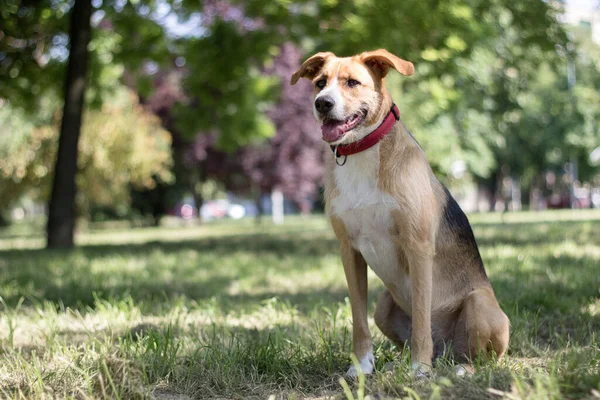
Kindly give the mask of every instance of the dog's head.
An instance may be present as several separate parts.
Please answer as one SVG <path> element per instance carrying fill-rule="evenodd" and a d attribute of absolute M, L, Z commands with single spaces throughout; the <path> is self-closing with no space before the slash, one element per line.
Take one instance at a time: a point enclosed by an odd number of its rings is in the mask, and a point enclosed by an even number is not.
<path fill-rule="evenodd" d="M 310 79 L 314 85 L 314 97 L 313 112 L 316 119 L 321 122 L 323 139 L 332 145 L 353 142 L 359 140 L 376 128 L 391 107 L 391 100 L 385 88 L 384 79 L 391 67 L 404 75 L 411 75 L 414 71 L 413 64 L 398 57 L 382 49 L 349 57 L 340 58 L 329 52 L 317 53 L 305 61 L 299 70 L 292 75 L 291 84 L 293 85 L 301 78 Z"/>

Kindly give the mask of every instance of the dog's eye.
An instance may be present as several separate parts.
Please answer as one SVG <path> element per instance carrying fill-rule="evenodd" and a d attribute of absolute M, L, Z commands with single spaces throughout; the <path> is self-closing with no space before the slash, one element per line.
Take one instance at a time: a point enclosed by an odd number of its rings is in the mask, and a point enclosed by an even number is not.
<path fill-rule="evenodd" d="M 317 84 L 315 84 L 317 88 L 322 89 L 326 86 L 326 79 L 320 79 L 320 80 L 315 83 Z"/>
<path fill-rule="evenodd" d="M 356 80 L 352 79 L 348 79 L 347 81 L 347 85 L 351 88 L 356 86 L 361 84 L 360 83 L 360 82 Z"/>

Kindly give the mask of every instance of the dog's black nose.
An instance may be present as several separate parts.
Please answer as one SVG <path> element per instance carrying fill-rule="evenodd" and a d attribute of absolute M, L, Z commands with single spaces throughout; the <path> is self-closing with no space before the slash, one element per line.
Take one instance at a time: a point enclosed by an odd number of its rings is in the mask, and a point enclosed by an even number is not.
<path fill-rule="evenodd" d="M 330 112 L 333 108 L 335 104 L 335 103 L 332 97 L 328 96 L 324 96 L 317 98 L 315 101 L 315 107 L 318 113 L 323 114 Z"/>

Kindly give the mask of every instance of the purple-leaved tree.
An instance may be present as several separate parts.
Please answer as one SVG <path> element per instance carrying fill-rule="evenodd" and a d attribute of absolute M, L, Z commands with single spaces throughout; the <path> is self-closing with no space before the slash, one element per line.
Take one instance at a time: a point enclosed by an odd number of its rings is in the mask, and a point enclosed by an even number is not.
<path fill-rule="evenodd" d="M 321 139 L 318 126 L 314 119 L 311 106 L 312 88 L 309 82 L 302 82 L 292 87 L 289 83 L 290 76 L 300 67 L 302 53 L 294 44 L 286 43 L 282 47 L 271 68 L 266 72 L 279 78 L 281 82 L 281 93 L 279 101 L 267 112 L 276 129 L 276 135 L 266 143 L 259 146 L 248 146 L 240 151 L 242 168 L 248 177 L 264 194 L 278 188 L 289 199 L 293 201 L 303 213 L 310 212 L 313 203 L 316 199 L 318 190 L 323 174 L 323 157 L 327 148 Z"/>
<path fill-rule="evenodd" d="M 318 126 L 313 117 L 311 105 L 312 88 L 309 82 L 300 82 L 293 87 L 289 85 L 289 78 L 300 65 L 302 55 L 300 50 L 291 43 L 286 43 L 281 48 L 271 67 L 265 70 L 266 74 L 277 77 L 281 82 L 281 93 L 278 100 L 267 113 L 276 128 L 275 136 L 261 144 L 246 146 L 233 153 L 227 153 L 215 148 L 217 133 L 199 133 L 189 147 L 185 157 L 187 167 L 197 168 L 201 180 L 214 179 L 224 184 L 227 189 L 239 193 L 251 194 L 255 197 L 267 194 L 276 189 L 281 190 L 284 196 L 295 203 L 303 214 L 310 212 L 313 204 L 318 198 L 318 190 L 323 174 L 323 160 L 327 148 L 321 139 Z"/>

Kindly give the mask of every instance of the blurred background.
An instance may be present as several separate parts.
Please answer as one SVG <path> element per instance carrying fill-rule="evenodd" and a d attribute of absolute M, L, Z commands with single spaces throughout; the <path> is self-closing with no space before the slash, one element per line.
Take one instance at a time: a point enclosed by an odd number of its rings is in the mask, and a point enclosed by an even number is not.
<path fill-rule="evenodd" d="M 49 247 L 72 247 L 74 232 L 90 224 L 117 223 L 129 226 L 199 224 L 218 219 L 271 218 L 278 224 L 289 213 L 321 213 L 323 159 L 330 155 L 312 115 L 310 83 L 289 86 L 290 76 L 312 52 L 327 50 L 343 56 L 382 47 L 416 64 L 416 73 L 407 79 L 391 73 L 387 83 L 407 125 L 426 151 L 436 173 L 468 212 L 535 210 L 555 208 L 600 208 L 600 4 L 594 0 L 421 0 L 417 1 L 369 0 L 252 0 L 248 1 L 126 0 L 0 0 L 0 226 L 27 224 L 47 232 Z"/>

